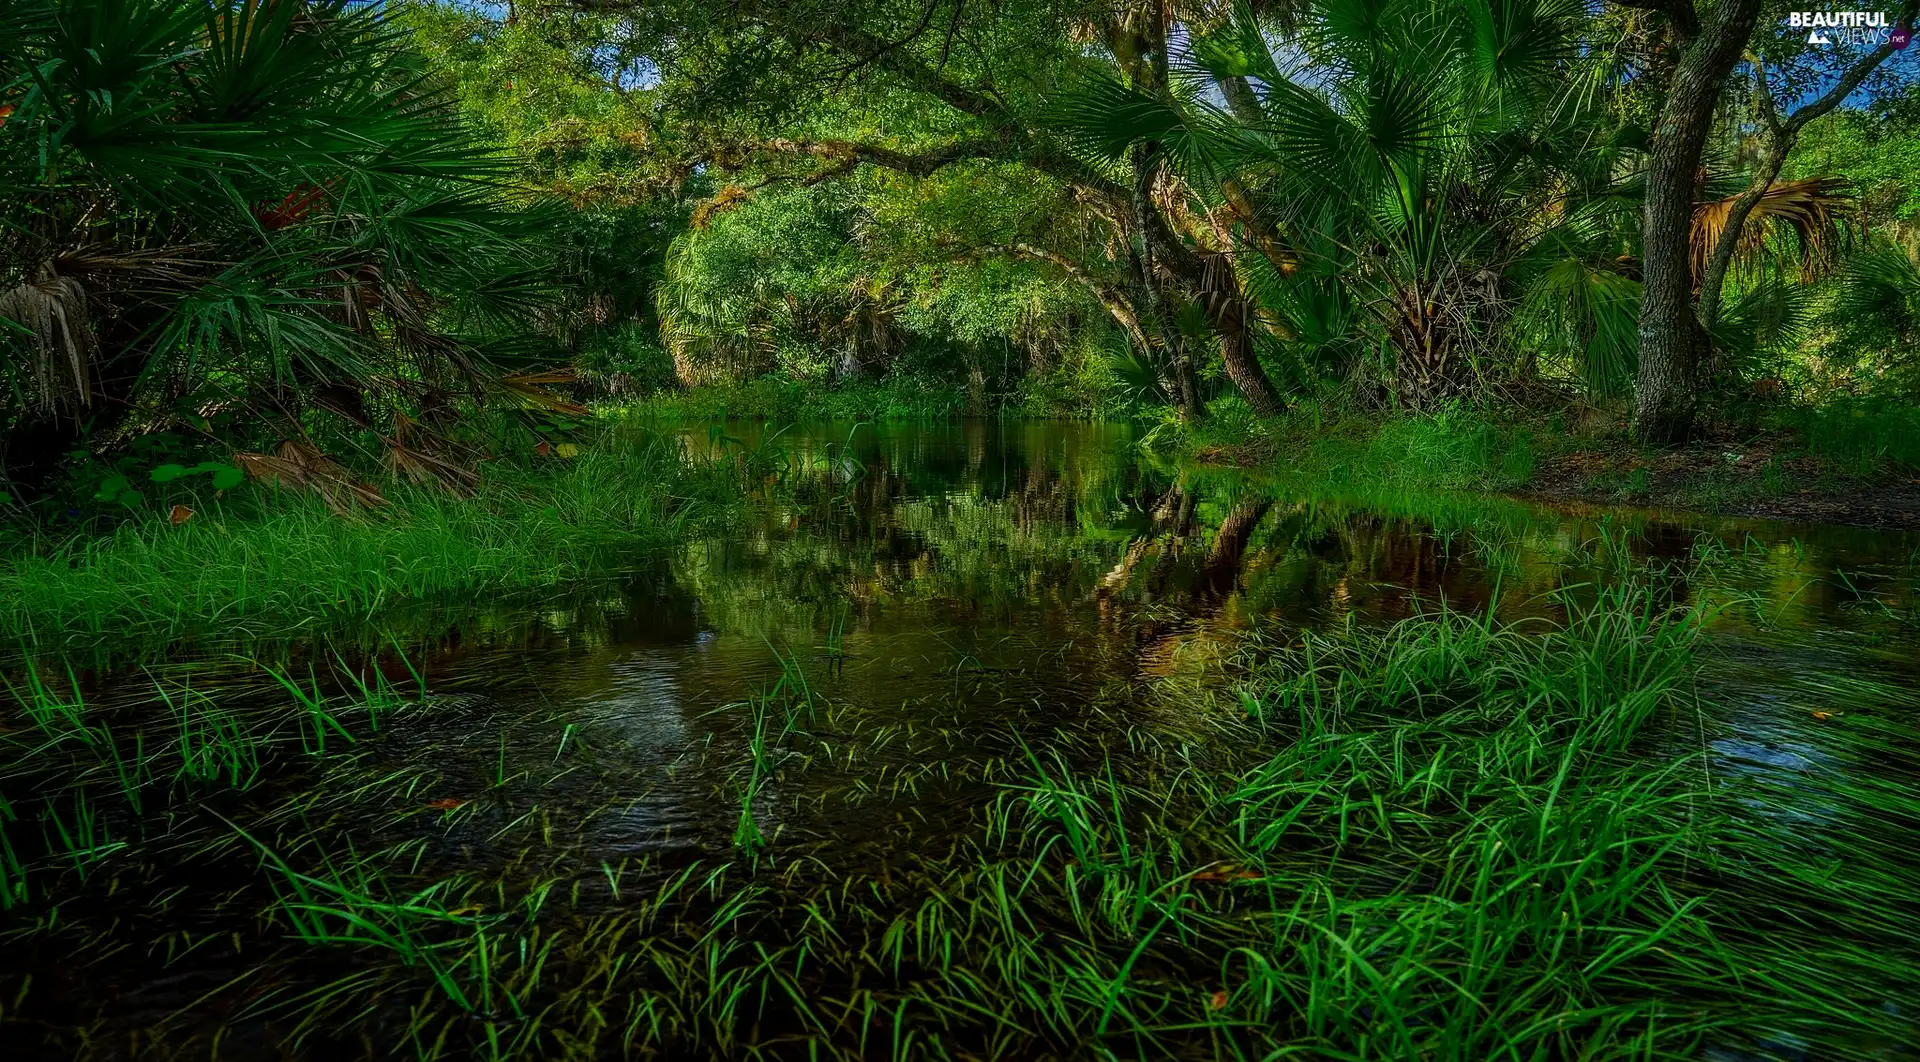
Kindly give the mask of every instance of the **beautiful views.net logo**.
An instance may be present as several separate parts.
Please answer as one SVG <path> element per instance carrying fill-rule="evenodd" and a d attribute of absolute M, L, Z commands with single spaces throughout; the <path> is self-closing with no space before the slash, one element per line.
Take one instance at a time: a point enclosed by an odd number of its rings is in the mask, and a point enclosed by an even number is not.
<path fill-rule="evenodd" d="M 1786 28 L 1797 33 L 1805 30 L 1809 45 L 1861 45 L 1872 47 L 1890 43 L 1896 50 L 1904 49 L 1911 43 L 1912 28 L 1904 24 L 1896 24 L 1891 16 L 1883 12 L 1861 11 L 1790 12 L 1785 21 Z"/>

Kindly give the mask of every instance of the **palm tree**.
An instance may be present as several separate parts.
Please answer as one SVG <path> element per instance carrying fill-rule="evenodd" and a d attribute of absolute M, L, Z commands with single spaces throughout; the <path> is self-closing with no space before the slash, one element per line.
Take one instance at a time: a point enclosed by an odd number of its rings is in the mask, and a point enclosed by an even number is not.
<path fill-rule="evenodd" d="M 1324 372 L 1357 372 L 1369 351 L 1385 352 L 1376 379 L 1401 404 L 1424 409 L 1466 392 L 1512 352 L 1506 342 L 1518 310 L 1553 303 L 1577 362 L 1595 378 L 1618 379 L 1631 352 L 1631 309 L 1638 287 L 1623 267 L 1631 205 L 1619 186 L 1620 139 L 1598 105 L 1608 68 L 1603 54 L 1581 46 L 1589 19 L 1575 0 L 1322 0 L 1289 9 L 1290 34 L 1280 36 L 1248 7 L 1193 37 L 1186 58 L 1186 93 L 1173 102 L 1155 101 L 1112 81 L 1078 92 L 1066 110 L 1084 148 L 1113 157 L 1127 145 L 1151 138 L 1176 162 L 1191 214 L 1232 237 L 1232 266 L 1256 298 L 1270 335 Z"/>
<path fill-rule="evenodd" d="M 1889 242 L 1869 246 L 1852 255 L 1839 269 L 1827 318 L 1836 336 L 1831 348 L 1841 353 L 1834 368 L 1864 376 L 1893 376 L 1909 395 L 1920 389 L 1920 322 L 1920 263 L 1909 250 Z"/>
<path fill-rule="evenodd" d="M 74 450 L 115 448 L 135 433 L 182 425 L 203 431 L 225 416 L 240 435 L 279 437 L 305 454 L 322 419 L 378 436 L 402 471 L 455 474 L 422 426 L 502 393 L 521 403 L 553 400 L 505 369 L 546 354 L 535 330 L 553 288 L 553 269 L 540 245 L 551 216 L 518 202 L 505 180 L 510 165 L 472 137 L 452 102 L 379 7 L 338 0 L 0 0 L 0 189 L 6 256 L 0 264 L 0 454 L 6 476 L 32 491 L 47 488 Z"/>

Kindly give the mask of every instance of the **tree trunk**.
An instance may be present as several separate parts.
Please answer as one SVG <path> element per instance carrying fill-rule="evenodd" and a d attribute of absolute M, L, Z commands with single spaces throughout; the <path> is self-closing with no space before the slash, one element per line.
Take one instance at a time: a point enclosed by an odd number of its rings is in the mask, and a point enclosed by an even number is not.
<path fill-rule="evenodd" d="M 1748 186 L 1732 204 L 1720 236 L 1699 279 L 1699 320 L 1703 330 L 1710 329 L 1717 323 L 1725 282 L 1751 212 L 1769 189 L 1782 168 L 1787 150 L 1791 149 L 1791 141 L 1783 143 L 1775 139 L 1766 147 L 1757 163 Z"/>
<path fill-rule="evenodd" d="M 1764 66 L 1755 61 L 1755 93 L 1768 136 L 1760 157 L 1756 162 L 1748 186 L 1734 202 L 1717 243 L 1699 280 L 1699 321 L 1709 330 L 1717 322 L 1725 281 L 1751 212 L 1772 186 L 1807 123 L 1826 114 L 1843 102 L 1894 50 L 1890 39 L 1854 62 L 1821 96 L 1793 110 L 1784 120 L 1777 114 Z M 1897 25 L 1909 25 L 1920 10 L 1920 0 L 1906 0 L 1896 16 Z"/>
<path fill-rule="evenodd" d="M 1208 256 L 1202 268 L 1219 275 L 1207 277 L 1207 306 L 1213 329 L 1220 336 L 1222 357 L 1228 377 L 1245 397 L 1255 413 L 1263 417 L 1276 416 L 1283 410 L 1284 403 L 1258 360 L 1249 320 L 1249 306 L 1227 257 L 1218 254 Z"/>
<path fill-rule="evenodd" d="M 1699 368 L 1707 340 L 1694 311 L 1690 246 L 1697 179 L 1718 98 L 1756 23 L 1760 0 L 1722 0 L 1709 24 L 1689 42 L 1674 71 L 1650 146 L 1643 217 L 1643 296 L 1639 325 L 1640 348 L 1633 421 L 1635 435 L 1643 444 L 1666 445 L 1685 441 L 1691 434 L 1696 411 Z"/>
<path fill-rule="evenodd" d="M 1244 124 L 1259 126 L 1266 122 L 1259 100 L 1248 79 L 1242 76 L 1230 76 L 1220 79 L 1219 83 L 1224 98 L 1235 117 Z"/>
<path fill-rule="evenodd" d="M 1146 140 L 1134 144 L 1129 152 L 1132 175 L 1130 196 L 1136 240 L 1134 255 L 1137 264 L 1139 288 L 1145 315 L 1161 343 L 1164 362 L 1161 369 L 1162 385 L 1185 418 L 1194 419 L 1204 415 L 1188 344 L 1175 326 L 1172 311 L 1161 285 L 1160 268 L 1163 253 L 1172 249 L 1159 246 L 1155 236 L 1164 233 L 1151 192 L 1161 167 L 1160 144 Z M 1149 95 L 1164 95 L 1167 76 L 1167 58 L 1165 49 L 1163 0 L 1154 0 L 1140 9 L 1128 12 L 1116 32 L 1116 58 L 1135 89 Z"/>
<path fill-rule="evenodd" d="M 1158 165 L 1157 144 L 1139 143 L 1131 151 L 1134 171 L 1133 208 L 1136 233 L 1135 257 L 1138 273 L 1137 280 L 1146 317 L 1160 342 L 1162 356 L 1160 370 L 1162 385 L 1183 416 L 1190 419 L 1203 416 L 1204 410 L 1199 400 L 1196 376 L 1187 344 L 1175 325 L 1161 285 L 1158 248 L 1153 236 L 1154 210 L 1150 190 Z"/>

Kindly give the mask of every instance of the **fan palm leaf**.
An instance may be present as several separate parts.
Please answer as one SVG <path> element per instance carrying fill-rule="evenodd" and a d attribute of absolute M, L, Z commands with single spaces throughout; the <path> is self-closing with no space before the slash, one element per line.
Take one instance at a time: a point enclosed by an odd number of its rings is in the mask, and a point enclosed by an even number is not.
<path fill-rule="evenodd" d="M 523 364 L 541 345 L 529 341 L 555 287 L 543 242 L 553 217 L 524 207 L 503 179 L 512 165 L 475 138 L 447 90 L 427 75 L 403 32 L 380 6 L 333 0 L 297 4 L 263 0 L 12 0 L 8 7 L 30 16 L 10 23 L 0 78 L 12 91 L 0 177 L 12 187 L 0 214 L 12 259 L 29 265 L 11 278 L 0 311 L 20 325 L 5 342 L 28 345 L 42 366 L 57 348 L 66 364 L 57 410 L 92 404 L 110 423 L 134 410 L 256 402 L 277 412 L 297 412 L 310 388 L 344 389 L 400 407 L 428 387 L 460 380 L 462 393 L 484 397 L 492 353 Z M 34 393 L 50 396 L 53 377 L 36 370 Z"/>
<path fill-rule="evenodd" d="M 1737 248 L 1738 260 L 1752 264 L 1769 248 L 1784 254 L 1783 239 L 1792 238 L 1795 263 L 1806 279 L 1831 266 L 1842 235 L 1842 223 L 1852 206 L 1848 182 L 1842 178 L 1818 176 L 1773 183 L 1753 206 Z M 1691 231 L 1692 272 L 1696 280 L 1705 274 L 1707 264 L 1720 240 L 1738 194 L 1695 205 Z"/>
<path fill-rule="evenodd" d="M 1849 346 L 1864 350 L 1899 349 L 1910 353 L 1920 342 L 1920 266 L 1903 248 L 1883 244 L 1853 254 L 1838 271 L 1830 318 Z"/>

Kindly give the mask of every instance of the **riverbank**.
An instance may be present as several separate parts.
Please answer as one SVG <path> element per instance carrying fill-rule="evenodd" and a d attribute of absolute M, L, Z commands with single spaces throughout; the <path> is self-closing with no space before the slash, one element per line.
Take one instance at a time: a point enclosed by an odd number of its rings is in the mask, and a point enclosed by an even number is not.
<path fill-rule="evenodd" d="M 1528 499 L 1612 503 L 1809 523 L 1839 524 L 1885 530 L 1920 530 L 1920 471 L 1889 464 L 1858 472 L 1835 460 L 1807 454 L 1798 440 L 1783 432 L 1741 442 L 1728 441 L 1648 453 L 1608 440 L 1570 440 L 1576 448 L 1542 458 L 1528 483 L 1512 492 Z"/>
<path fill-rule="evenodd" d="M 54 647 L 147 640 L 161 646 L 187 636 L 254 638 L 376 614 L 396 604 L 435 597 L 537 591 L 620 570 L 732 512 L 748 484 L 757 489 L 795 473 L 787 439 L 775 431 L 753 446 L 694 427 L 692 437 L 667 435 L 610 420 L 576 445 L 489 463 L 474 495 L 388 484 L 385 503 L 337 514 L 314 496 L 250 485 L 184 508 L 133 516 L 115 530 L 36 538 L 24 530 L 0 561 L 0 642 Z M 1386 512 L 1459 524 L 1446 515 L 1460 509 L 1470 525 L 1498 498 L 1667 509 L 1885 528 L 1920 528 L 1920 487 L 1889 462 L 1853 462 L 1801 452 L 1785 434 L 1747 442 L 1737 453 L 1716 442 L 1682 451 L 1642 453 L 1617 434 L 1577 434 L 1549 421 L 1503 423 L 1456 411 L 1426 418 L 1315 420 L 1303 415 L 1263 423 L 1219 417 L 1192 430 L 1173 422 L 1147 432 L 1140 445 L 1202 466 L 1246 469 L 1245 489 L 1266 498 L 1336 497 Z M 834 441 L 812 441 L 802 462 L 849 450 L 845 425 Z M 999 431 L 1048 432 L 1044 422 L 987 422 Z M 1123 433 L 1106 444 L 1130 450 Z"/>
<path fill-rule="evenodd" d="M 1546 502 L 1616 505 L 1893 530 L 1920 530 L 1920 467 L 1913 466 L 1902 423 L 1866 422 L 1850 437 L 1823 423 L 1826 447 L 1811 450 L 1805 440 L 1815 433 L 1784 425 L 1742 438 L 1727 436 L 1667 450 L 1639 447 L 1620 426 L 1580 429 L 1561 417 L 1499 419 L 1457 410 L 1432 416 L 1321 418 L 1302 413 L 1266 421 L 1239 419 L 1176 432 L 1180 445 L 1200 464 L 1250 469 L 1308 488 L 1354 491 L 1475 492 Z"/>
<path fill-rule="evenodd" d="M 231 497 L 129 519 L 112 532 L 20 538 L 0 560 L 0 642 L 58 651 L 106 641 L 166 643 L 198 634 L 247 639 L 284 634 L 347 617 L 367 617 L 398 602 L 446 594 L 489 594 L 561 586 L 591 574 L 610 572 L 685 534 L 691 524 L 725 515 L 739 499 L 735 469 L 692 462 L 673 438 L 629 432 L 555 452 L 487 463 L 475 492 L 459 496 L 443 488 L 387 484 L 382 502 L 337 512 L 311 493 L 245 484 Z"/>
<path fill-rule="evenodd" d="M 1499 436 L 1413 421 L 1347 439 L 1347 471 L 1374 485 L 1381 506 L 1316 502 L 1268 480 L 1144 455 L 1132 427 L 974 421 L 925 425 L 801 425 L 729 442 L 690 426 L 691 471 L 733 485 L 734 507 L 682 500 L 662 548 L 642 578 L 588 581 L 571 594 L 452 591 L 370 641 L 294 624 L 280 646 L 96 658 L 49 650 L 0 672 L 0 1032 L 23 1058 L 110 1059 L 232 1050 L 296 1059 L 674 1057 L 957 1059 L 1487 1057 L 1890 1057 L 1917 1032 L 1900 993 L 1920 969 L 1911 893 L 1916 766 L 1908 697 L 1919 638 L 1910 559 L 1886 537 L 1602 519 L 1470 493 L 1388 496 L 1391 487 L 1506 466 Z M 555 532 L 590 546 L 593 512 L 555 503 L 550 481 L 658 500 L 670 470 L 603 468 L 597 440 L 574 457 L 514 465 L 465 506 L 502 507 L 514 476 L 543 515 L 512 543 Z M 443 602 L 492 602 L 479 623 Z"/>

